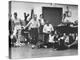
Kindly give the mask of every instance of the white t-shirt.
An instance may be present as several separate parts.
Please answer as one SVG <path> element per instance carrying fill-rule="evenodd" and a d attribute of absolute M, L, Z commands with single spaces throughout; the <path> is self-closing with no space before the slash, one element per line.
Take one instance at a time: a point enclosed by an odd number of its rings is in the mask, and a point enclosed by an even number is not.
<path fill-rule="evenodd" d="M 49 35 L 49 42 L 54 43 L 54 34 L 53 36 Z"/>
<path fill-rule="evenodd" d="M 43 28 L 43 32 L 46 33 L 53 31 L 54 31 L 53 27 L 50 23 L 49 25 L 45 24 Z"/>
<path fill-rule="evenodd" d="M 69 36 L 66 36 L 65 41 L 66 42 L 70 43 L 69 42 Z"/>
<path fill-rule="evenodd" d="M 28 23 L 29 27 L 29 29 L 34 28 L 38 28 L 38 21 L 34 21 L 33 19 Z M 31 25 L 29 25 L 29 24 L 30 24 Z"/>

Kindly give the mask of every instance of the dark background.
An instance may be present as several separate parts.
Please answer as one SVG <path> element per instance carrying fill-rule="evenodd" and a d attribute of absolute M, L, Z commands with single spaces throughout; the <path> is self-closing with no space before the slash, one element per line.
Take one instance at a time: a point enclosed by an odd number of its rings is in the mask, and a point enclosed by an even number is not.
<path fill-rule="evenodd" d="M 42 7 L 42 10 L 44 19 L 49 21 L 49 23 L 50 23 L 54 26 L 55 26 L 61 23 L 62 19 L 62 10 L 63 12 L 62 8 L 50 7 Z"/>

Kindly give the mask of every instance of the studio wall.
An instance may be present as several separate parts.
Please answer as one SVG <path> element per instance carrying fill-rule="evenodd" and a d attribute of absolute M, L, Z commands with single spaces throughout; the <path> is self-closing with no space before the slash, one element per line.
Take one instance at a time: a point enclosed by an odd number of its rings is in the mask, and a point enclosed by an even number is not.
<path fill-rule="evenodd" d="M 16 1 L 12 1 L 11 6 L 11 10 L 12 16 L 13 18 L 13 13 L 16 12 L 18 13 L 18 17 L 22 19 L 20 20 L 24 20 L 24 13 L 25 11 L 28 15 L 28 12 L 30 15 L 31 9 L 34 9 L 34 13 L 38 15 L 37 16 L 39 19 L 39 15 L 42 14 L 42 7 L 59 7 L 63 8 L 63 13 L 67 10 L 66 7 L 67 5 L 59 4 L 52 3 L 54 4 L 50 3 L 38 3 L 40 2 L 37 3 L 33 2 L 35 3 L 31 2 L 23 2 L 19 1 L 21 2 Z M 69 9 L 72 13 L 72 17 L 70 19 L 71 22 L 75 22 L 73 21 L 78 20 L 78 6 L 76 5 L 68 5 L 69 6 Z"/>

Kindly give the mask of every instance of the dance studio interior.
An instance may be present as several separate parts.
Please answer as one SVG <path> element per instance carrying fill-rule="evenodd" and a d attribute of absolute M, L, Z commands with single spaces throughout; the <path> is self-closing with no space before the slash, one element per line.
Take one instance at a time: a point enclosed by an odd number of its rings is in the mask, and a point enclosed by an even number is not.
<path fill-rule="evenodd" d="M 11 59 L 15 59 L 32 58 L 37 58 L 46 57 L 65 56 L 69 56 L 78 55 L 78 5 L 66 4 L 53 3 L 37 2 L 18 1 L 9 1 L 9 58 Z"/>

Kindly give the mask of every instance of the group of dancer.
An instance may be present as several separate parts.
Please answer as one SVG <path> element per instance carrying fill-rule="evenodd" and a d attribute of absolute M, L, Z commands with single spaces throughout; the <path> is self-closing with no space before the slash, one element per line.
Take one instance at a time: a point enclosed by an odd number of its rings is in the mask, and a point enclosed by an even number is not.
<path fill-rule="evenodd" d="M 49 21 L 44 20 L 43 15 L 44 14 L 40 14 L 40 18 L 38 20 L 36 13 L 35 15 L 32 9 L 30 16 L 28 13 L 27 15 L 25 11 L 24 14 L 24 20 L 19 19 L 17 16 L 18 16 L 17 12 L 14 12 L 14 18 L 10 18 L 11 23 L 10 28 L 10 35 L 11 41 L 15 39 L 16 40 L 14 44 L 16 46 L 21 46 L 22 45 L 21 40 L 22 35 L 24 39 L 24 41 L 28 41 L 26 42 L 32 45 L 32 48 L 36 48 L 36 47 L 40 48 L 43 47 L 44 48 L 53 47 L 58 49 L 60 46 L 60 48 L 63 47 L 67 47 L 67 48 L 77 44 L 78 42 L 78 34 L 77 33 L 75 34 L 68 33 L 70 34 L 62 33 L 64 34 L 59 33 L 54 29 L 53 25 L 48 22 Z M 42 39 L 39 38 L 41 34 L 42 38 Z M 71 39 L 71 43 L 70 41 Z M 12 41 L 11 43 L 13 43 Z"/>

